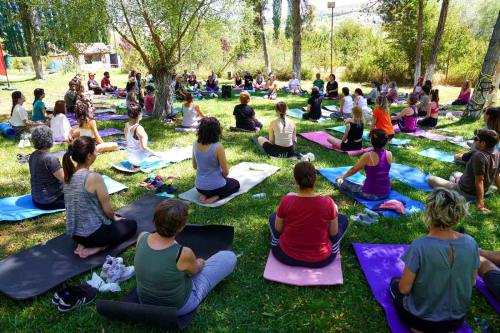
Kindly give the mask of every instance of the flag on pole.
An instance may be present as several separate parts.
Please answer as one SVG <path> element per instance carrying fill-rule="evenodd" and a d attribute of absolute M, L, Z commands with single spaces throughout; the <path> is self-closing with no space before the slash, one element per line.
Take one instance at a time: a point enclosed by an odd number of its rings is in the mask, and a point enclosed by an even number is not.
<path fill-rule="evenodd" d="M 7 76 L 7 71 L 5 62 L 2 50 L 2 47 L 0 43 L 0 75 L 3 76 Z"/>

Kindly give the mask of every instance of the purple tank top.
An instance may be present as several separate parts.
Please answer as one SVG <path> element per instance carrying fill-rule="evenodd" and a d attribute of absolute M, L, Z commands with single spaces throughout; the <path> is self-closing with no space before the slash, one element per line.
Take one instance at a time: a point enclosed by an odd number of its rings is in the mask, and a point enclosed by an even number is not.
<path fill-rule="evenodd" d="M 459 99 L 459 100 L 464 101 L 468 103 L 469 103 L 470 99 L 470 96 L 471 92 L 469 91 L 470 92 L 465 95 L 460 94 Z M 463 89 L 462 87 L 462 91 L 463 93 Z"/>
<path fill-rule="evenodd" d="M 366 179 L 363 186 L 363 192 L 370 194 L 385 194 L 391 192 L 391 185 L 389 175 L 391 164 L 388 163 L 385 149 L 382 149 L 373 151 L 379 156 L 379 162 L 377 165 L 373 166 L 366 165 L 364 169 L 366 174 Z"/>
<path fill-rule="evenodd" d="M 413 111 L 413 115 L 411 116 L 405 116 L 403 117 L 404 121 L 404 127 L 409 130 L 411 131 L 415 131 L 417 129 L 417 125 L 418 115 L 416 111 L 416 107 L 414 106 L 410 106 L 410 107 Z"/>

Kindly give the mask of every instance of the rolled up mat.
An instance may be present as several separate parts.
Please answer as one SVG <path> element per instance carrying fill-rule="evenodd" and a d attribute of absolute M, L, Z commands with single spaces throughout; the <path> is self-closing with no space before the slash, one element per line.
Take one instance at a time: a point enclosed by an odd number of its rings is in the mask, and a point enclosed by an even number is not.
<path fill-rule="evenodd" d="M 332 147 L 332 143 L 331 145 L 327 140 L 327 138 L 331 137 L 330 135 L 325 132 L 319 131 L 320 132 L 300 133 L 298 135 L 303 137 L 306 139 L 319 144 L 327 148 L 341 153 L 345 153 L 349 155 L 356 155 L 365 153 L 373 150 L 373 147 L 362 148 L 361 150 L 349 151 L 344 151 L 340 149 L 336 149 Z M 336 138 L 333 139 L 338 140 L 338 141 L 340 145 L 341 140 Z"/>
<path fill-rule="evenodd" d="M 17 135 L 17 131 L 8 123 L 0 123 L 0 131 L 10 138 L 10 137 L 14 137 Z"/>
<path fill-rule="evenodd" d="M 53 288 L 78 275 L 102 266 L 108 255 L 115 257 L 124 250 L 135 243 L 139 234 L 144 231 L 151 232 L 155 231 L 152 221 L 154 211 L 159 204 L 164 201 L 164 198 L 153 194 L 146 194 L 142 198 L 131 204 L 120 209 L 116 212 L 125 218 L 135 220 L 137 224 L 136 234 L 118 246 L 110 248 L 86 258 L 81 258 L 73 253 L 77 245 L 70 236 L 64 234 L 6 258 L 0 261 L 0 291 L 12 298 L 18 300 L 28 299 L 39 295 Z"/>
<path fill-rule="evenodd" d="M 398 276 L 402 276 L 404 265 L 400 258 L 402 254 L 406 251 L 409 245 L 373 244 L 366 244 L 352 243 L 364 274 L 376 300 L 384 308 L 388 322 L 392 332 L 403 333 L 411 333 L 410 328 L 401 322 L 397 314 L 391 297 L 389 288 L 392 277 Z M 471 333 L 472 331 L 465 321 L 462 326 L 456 333 Z"/>
<path fill-rule="evenodd" d="M 120 302 L 110 301 L 98 300 L 96 305 L 98 314 L 117 320 L 129 320 L 140 321 L 180 329 L 185 328 L 191 321 L 196 313 L 197 309 L 185 315 L 177 317 L 177 308 L 173 307 L 155 306 L 141 304 L 135 286 Z M 190 248 L 195 254 L 197 258 L 209 259 L 210 257 L 220 251 L 227 250 L 231 250 L 234 234 L 234 227 L 230 226 L 216 225 L 191 225 L 187 224 L 181 233 L 176 236 L 176 241 L 183 246 Z"/>
<path fill-rule="evenodd" d="M 217 201 L 211 204 L 203 204 L 199 202 L 200 193 L 194 188 L 193 188 L 186 192 L 180 194 L 179 198 L 190 201 L 202 206 L 211 207 L 218 207 L 223 205 L 237 196 L 247 192 L 252 188 L 262 182 L 280 169 L 279 167 L 273 166 L 266 164 L 260 164 L 249 162 L 243 162 L 230 168 L 229 173 L 227 177 L 235 179 L 240 182 L 240 187 L 239 191 L 223 199 Z"/>
<path fill-rule="evenodd" d="M 405 207 L 406 215 L 407 216 L 417 212 L 425 210 L 425 206 L 420 202 L 412 200 L 404 196 L 393 190 L 390 193 L 390 195 L 387 199 L 375 201 L 368 200 L 354 196 L 354 195 L 340 188 L 334 179 L 346 173 L 351 167 L 347 166 L 348 167 L 342 167 L 323 169 L 318 169 L 318 171 L 328 180 L 334 184 L 337 188 L 365 206 L 371 209 L 378 204 L 381 204 L 389 200 L 396 200 L 406 203 Z M 364 176 L 358 172 L 354 175 L 348 178 L 347 179 L 360 184 L 365 180 L 365 176 Z M 379 213 L 389 218 L 396 217 L 402 215 L 392 211 L 380 211 Z"/>

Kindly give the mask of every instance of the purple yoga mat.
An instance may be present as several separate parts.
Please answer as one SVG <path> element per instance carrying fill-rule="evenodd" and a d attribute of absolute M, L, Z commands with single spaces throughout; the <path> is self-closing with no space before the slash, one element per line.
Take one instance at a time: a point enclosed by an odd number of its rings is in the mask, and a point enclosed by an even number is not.
<path fill-rule="evenodd" d="M 475 287 L 489 300 L 492 305 L 497 311 L 498 312 L 500 312 L 500 302 L 491 292 L 485 284 L 482 278 L 478 275 L 477 278 L 476 285 Z"/>
<path fill-rule="evenodd" d="M 98 132 L 101 137 L 104 137 L 116 135 L 124 135 L 124 132 L 118 130 L 113 128 L 109 128 L 111 129 L 99 130 Z"/>
<path fill-rule="evenodd" d="M 405 245 L 377 244 L 368 244 L 352 243 L 362 269 L 367 279 L 369 285 L 376 299 L 384 308 L 389 325 L 393 332 L 402 333 L 411 333 L 410 328 L 401 322 L 396 312 L 390 293 L 389 288 L 392 277 L 402 275 L 404 268 L 404 264 L 400 259 L 401 256 L 409 246 Z M 466 333 L 473 332 L 468 325 L 464 322 L 463 326 L 456 333 Z"/>
<path fill-rule="evenodd" d="M 182 128 L 175 128 L 175 131 L 178 132 L 197 132 L 197 128 L 184 128 L 180 127 Z"/>
<path fill-rule="evenodd" d="M 94 119 L 101 120 L 123 120 L 128 119 L 130 118 L 126 115 L 118 115 L 114 114 L 110 115 L 106 114 L 95 114 L 94 117 Z M 75 115 L 74 114 L 70 114 L 66 116 L 69 119 L 75 119 Z"/>
<path fill-rule="evenodd" d="M 352 151 L 345 151 L 338 149 L 334 149 L 331 144 L 327 141 L 327 138 L 332 136 L 322 131 L 317 131 L 319 132 L 300 133 L 298 134 L 306 139 L 319 144 L 329 149 L 331 149 L 341 153 L 346 153 L 349 155 L 355 155 L 364 153 L 373 150 L 373 147 L 365 148 L 360 150 Z"/>
<path fill-rule="evenodd" d="M 439 109 L 438 114 L 445 114 L 449 112 L 454 115 L 463 115 L 464 111 L 450 111 L 440 110 Z"/>
<path fill-rule="evenodd" d="M 448 139 L 449 137 L 439 134 L 418 129 L 415 132 L 411 133 L 401 132 L 401 131 L 397 125 L 393 126 L 395 133 L 400 133 L 417 137 L 422 138 L 428 139 L 434 141 L 443 141 Z"/>

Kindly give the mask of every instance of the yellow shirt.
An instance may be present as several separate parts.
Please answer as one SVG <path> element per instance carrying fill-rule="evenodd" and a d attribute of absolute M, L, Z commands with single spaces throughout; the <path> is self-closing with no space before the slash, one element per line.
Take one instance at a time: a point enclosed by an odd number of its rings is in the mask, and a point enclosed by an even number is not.
<path fill-rule="evenodd" d="M 496 91 L 494 91 L 490 94 L 488 94 L 487 99 L 485 105 L 485 107 L 489 105 L 492 101 L 494 103 L 489 107 L 496 107 L 497 103 L 497 96 Z"/>

